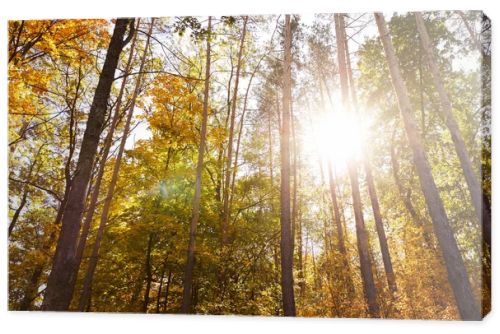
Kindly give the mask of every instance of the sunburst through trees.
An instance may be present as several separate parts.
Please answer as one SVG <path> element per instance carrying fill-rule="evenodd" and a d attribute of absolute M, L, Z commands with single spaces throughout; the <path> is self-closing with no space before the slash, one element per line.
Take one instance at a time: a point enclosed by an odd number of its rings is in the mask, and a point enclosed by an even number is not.
<path fill-rule="evenodd" d="M 379 13 L 299 15 L 185 17 L 100 20 L 34 20 L 9 22 L 9 309 L 24 310 L 271 315 L 319 317 L 362 317 L 476 320 L 489 312 L 491 276 L 491 165 L 490 22 L 481 12 L 451 12 L 397 13 L 390 16 Z"/>

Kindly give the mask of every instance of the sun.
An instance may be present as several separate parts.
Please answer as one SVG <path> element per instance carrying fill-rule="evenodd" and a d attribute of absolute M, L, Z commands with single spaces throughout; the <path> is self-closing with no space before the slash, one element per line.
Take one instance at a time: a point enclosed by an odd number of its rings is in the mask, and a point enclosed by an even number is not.
<path fill-rule="evenodd" d="M 304 140 L 304 149 L 315 152 L 323 163 L 331 163 L 332 167 L 338 172 L 342 172 L 346 170 L 347 162 L 351 160 L 357 161 L 363 158 L 364 136 L 363 127 L 359 119 L 354 112 L 349 112 L 341 108 L 335 108 L 335 111 L 328 110 L 320 111 L 314 113 L 311 121 L 311 130 Z"/>

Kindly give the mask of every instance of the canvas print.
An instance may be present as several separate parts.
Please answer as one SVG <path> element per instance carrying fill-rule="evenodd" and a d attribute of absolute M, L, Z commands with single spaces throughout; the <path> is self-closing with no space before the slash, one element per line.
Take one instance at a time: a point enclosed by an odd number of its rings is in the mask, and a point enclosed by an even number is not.
<path fill-rule="evenodd" d="M 489 312 L 491 276 L 491 164 L 490 21 L 482 11 L 442 11 L 434 12 L 349 13 L 305 15 L 240 15 L 193 17 L 15 20 L 8 22 L 9 220 L 8 306 L 11 311 L 58 311 L 413 319 L 480 320 Z"/>

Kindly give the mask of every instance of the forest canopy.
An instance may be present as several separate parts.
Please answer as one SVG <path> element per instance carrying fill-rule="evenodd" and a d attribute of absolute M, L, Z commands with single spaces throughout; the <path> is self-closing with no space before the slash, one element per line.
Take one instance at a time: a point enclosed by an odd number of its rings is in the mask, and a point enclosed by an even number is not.
<path fill-rule="evenodd" d="M 190 17 L 10 21 L 8 26 L 9 198 L 9 310 L 224 314 L 320 317 L 345 317 L 479 320 L 489 311 L 491 288 L 491 75 L 490 20 L 481 12 L 444 11 L 432 12 Z"/>

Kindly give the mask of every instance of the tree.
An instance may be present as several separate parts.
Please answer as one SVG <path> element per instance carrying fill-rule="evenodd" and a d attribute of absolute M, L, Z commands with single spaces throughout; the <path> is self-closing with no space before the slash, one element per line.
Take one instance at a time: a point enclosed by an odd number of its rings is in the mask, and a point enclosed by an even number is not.
<path fill-rule="evenodd" d="M 416 23 L 422 45 L 426 55 L 427 61 L 432 77 L 434 85 L 438 93 L 440 99 L 441 105 L 440 111 L 451 136 L 469 191 L 472 202 L 482 228 L 483 240 L 484 244 L 483 257 L 489 259 L 491 255 L 491 207 L 488 198 L 483 193 L 484 191 L 473 169 L 471 159 L 453 112 L 452 103 L 446 89 L 437 64 L 433 50 L 432 42 L 430 38 L 423 18 L 421 12 L 415 12 Z M 463 19 L 472 39 L 481 53 L 484 61 L 488 60 L 483 48 L 471 32 L 471 29 L 464 17 L 463 12 L 457 11 Z M 489 260 L 483 265 L 484 269 L 483 281 L 485 280 L 485 288 L 491 285 L 491 271 L 487 264 Z M 483 80 L 488 81 L 484 77 Z"/>
<path fill-rule="evenodd" d="M 291 98 L 291 40 L 292 42 L 290 15 L 285 15 L 284 40 L 283 77 L 283 98 L 282 117 L 280 137 L 280 159 L 281 163 L 280 168 L 281 172 L 280 195 L 280 211 L 281 233 L 281 281 L 283 304 L 283 308 L 285 316 L 296 316 L 293 280 L 293 244 L 291 227 L 290 188 L 290 120 Z"/>
<path fill-rule="evenodd" d="M 429 213 L 433 222 L 434 228 L 445 262 L 448 274 L 448 278 L 453 290 L 454 294 L 461 317 L 465 320 L 480 319 L 480 310 L 476 303 L 470 284 L 465 266 L 451 228 L 441 199 L 432 174 L 427 157 L 422 145 L 420 135 L 416 127 L 413 111 L 398 64 L 384 17 L 379 13 L 374 13 L 375 17 L 387 59 L 393 85 L 398 99 L 401 116 L 404 122 L 406 133 L 410 144 L 422 191 L 424 195 Z"/>
<path fill-rule="evenodd" d="M 394 294 L 397 290 L 397 286 L 386 235 L 378 197 L 373 176 L 372 168 L 369 160 L 370 156 L 368 151 L 364 148 L 364 157 L 363 161 L 369 195 L 372 206 L 373 213 L 383 261 L 385 271 L 389 289 Z M 353 77 L 347 37 L 345 40 L 345 47 L 347 72 L 353 107 L 359 118 L 359 113 L 357 99 L 357 94 Z"/>
<path fill-rule="evenodd" d="M 150 27 L 148 32 L 144 49 L 139 68 L 139 73 L 136 79 L 135 88 L 131 99 L 131 103 L 120 143 L 119 150 L 115 162 L 110 182 L 109 183 L 101 215 L 96 238 L 92 248 L 92 252 L 84 280 L 84 283 L 81 295 L 79 301 L 79 310 L 84 311 L 90 298 L 91 287 L 94 274 L 97 265 L 100 247 L 103 238 L 114 193 L 119 174 L 126 142 L 129 134 L 136 101 L 141 85 L 142 75 L 148 52 L 152 31 L 154 24 L 154 17 L 150 23 Z"/>
<path fill-rule="evenodd" d="M 490 221 L 489 204 L 484 202 L 482 194 L 482 190 L 473 169 L 470 157 L 453 112 L 452 104 L 443 82 L 433 51 L 432 43 L 426 28 L 424 20 L 421 13 L 415 11 L 415 17 L 422 45 L 426 55 L 427 61 L 432 77 L 434 85 L 438 93 L 440 99 L 442 116 L 451 135 L 452 140 L 462 168 L 469 190 L 472 202 L 478 216 L 480 222 Z M 491 248 L 491 244 L 488 246 Z"/>
<path fill-rule="evenodd" d="M 183 288 L 182 307 L 181 309 L 182 313 L 191 313 L 193 274 L 195 260 L 196 240 L 196 234 L 200 213 L 200 207 L 203 166 L 207 128 L 210 86 L 211 42 L 212 17 L 209 15 L 206 39 L 206 52 L 204 98 L 203 102 L 202 123 L 200 133 L 200 142 L 198 152 L 198 157 L 196 171 L 195 191 L 193 199 L 191 224 L 190 225 L 189 241 L 186 265 L 184 275 Z"/>
<path fill-rule="evenodd" d="M 132 63 L 135 47 L 137 32 L 134 33 L 131 44 L 128 58 L 125 69 L 125 75 L 121 84 L 119 92 L 117 97 L 117 101 L 109 129 L 104 142 L 98 169 L 95 182 L 88 207 L 85 214 L 82 227 L 80 234 L 76 253 L 75 266 L 73 281 L 77 279 L 78 274 L 93 219 L 96 210 L 102 183 L 110 150 L 113 143 L 113 137 L 120 118 L 121 112 L 122 101 L 127 81 L 128 75 L 131 70 Z M 138 19 L 136 25 L 137 23 L 136 32 L 141 20 Z"/>
<path fill-rule="evenodd" d="M 231 103 L 229 135 L 228 140 L 228 146 L 227 151 L 224 187 L 223 210 L 223 218 L 221 230 L 221 246 L 224 248 L 227 244 L 228 230 L 230 218 L 230 211 L 231 207 L 230 198 L 232 197 L 230 192 L 231 188 L 231 183 L 233 152 L 233 145 L 236 113 L 238 98 L 238 90 L 244 47 L 247 26 L 248 16 L 243 17 L 243 25 L 237 59 L 234 89 L 233 95 Z M 221 251 L 224 253 L 224 249 Z"/>
<path fill-rule="evenodd" d="M 91 172 L 94 161 L 102 127 L 106 113 L 107 103 L 119 58 L 121 52 L 132 36 L 134 19 L 117 19 L 106 57 L 89 114 L 86 128 L 80 151 L 75 174 L 63 214 L 61 230 L 58 241 L 51 272 L 47 285 L 43 305 L 43 310 L 67 310 L 70 302 L 73 289 L 71 285 L 71 276 L 74 270 L 74 264 L 80 221 L 84 210 L 84 203 Z M 127 26 L 131 26 L 128 37 L 124 39 Z"/>
<path fill-rule="evenodd" d="M 363 283 L 364 295 L 368 306 L 368 310 L 371 316 L 375 317 L 379 316 L 379 306 L 377 302 L 377 293 L 373 277 L 368 238 L 364 222 L 362 205 L 359 187 L 359 183 L 357 167 L 353 160 L 348 160 L 348 170 L 351 187 L 354 214 L 355 214 L 357 240 L 361 271 Z M 337 40 L 337 51 L 340 81 L 342 96 L 342 102 L 345 108 L 349 109 L 351 105 L 348 98 L 349 94 L 347 68 L 345 46 L 345 27 L 343 18 L 343 14 L 335 14 L 335 28 Z"/>

